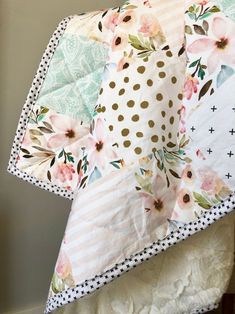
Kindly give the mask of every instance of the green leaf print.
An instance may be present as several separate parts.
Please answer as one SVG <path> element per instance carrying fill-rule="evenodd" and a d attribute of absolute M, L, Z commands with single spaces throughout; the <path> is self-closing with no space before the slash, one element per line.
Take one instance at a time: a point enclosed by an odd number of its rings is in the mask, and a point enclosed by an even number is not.
<path fill-rule="evenodd" d="M 177 146 L 174 150 L 169 150 L 165 147 L 162 148 L 164 149 L 160 149 L 155 152 L 153 152 L 153 155 L 157 162 L 157 166 L 160 171 L 163 171 L 166 177 L 167 182 L 167 186 L 171 185 L 170 184 L 170 181 L 168 175 L 169 174 L 175 178 L 179 179 L 180 175 L 176 171 L 171 168 L 173 167 L 177 169 L 179 165 L 192 162 L 192 161 L 187 155 L 186 157 L 185 148 L 189 143 L 189 139 L 186 139 L 186 137 L 184 133 L 179 142 L 179 144 L 171 145 L 172 147 Z"/>
<path fill-rule="evenodd" d="M 189 25 L 185 25 L 185 33 L 190 34 L 190 35 L 193 34 L 191 27 Z"/>
<path fill-rule="evenodd" d="M 210 209 L 212 205 L 207 199 L 200 194 L 196 192 L 193 192 L 193 195 L 195 199 L 195 202 L 198 203 L 199 206 L 205 209 Z"/>
<path fill-rule="evenodd" d="M 205 73 L 204 69 L 208 68 L 207 67 L 206 65 L 201 64 L 201 58 L 198 59 L 192 62 L 189 66 L 189 68 L 191 68 L 196 67 L 194 71 L 191 75 L 193 77 L 197 74 L 198 77 L 202 80 L 204 79 Z"/>
<path fill-rule="evenodd" d="M 115 168 L 120 169 L 122 165 L 122 160 L 120 159 L 121 160 L 116 160 L 109 163 L 115 167 Z"/>
<path fill-rule="evenodd" d="M 214 13 L 220 12 L 220 10 L 217 6 L 213 6 L 213 7 L 209 9 L 209 12 Z"/>
<path fill-rule="evenodd" d="M 202 15 L 198 18 L 200 20 L 205 19 L 212 15 L 213 14 L 209 12 L 207 13 L 206 13 Z"/>
<path fill-rule="evenodd" d="M 53 275 L 51 285 L 52 290 L 54 293 L 58 293 L 64 290 L 65 286 L 65 285 L 62 279 L 61 279 L 57 276 L 56 271 Z"/>
<path fill-rule="evenodd" d="M 198 5 L 194 4 L 190 6 L 186 12 L 188 14 L 189 18 L 195 21 L 202 20 L 207 18 L 214 13 L 220 12 L 220 10 L 218 6 L 207 7 L 206 8 L 204 4 L 200 4 Z"/>
<path fill-rule="evenodd" d="M 145 191 L 151 194 L 153 194 L 152 187 L 152 183 L 151 185 L 150 179 L 149 177 L 145 178 L 141 176 L 137 173 L 135 173 L 135 177 L 141 188 Z"/>
<path fill-rule="evenodd" d="M 153 52 L 158 50 L 155 43 L 152 37 L 147 38 L 147 39 L 142 36 L 142 34 L 138 34 L 138 36 L 129 34 L 128 39 L 129 37 L 129 42 L 134 49 L 141 51 L 137 53 L 137 56 L 142 58 L 147 57 Z M 158 44 L 162 44 L 165 42 L 165 38 L 163 34 L 161 32 L 156 36 L 154 38 Z"/>

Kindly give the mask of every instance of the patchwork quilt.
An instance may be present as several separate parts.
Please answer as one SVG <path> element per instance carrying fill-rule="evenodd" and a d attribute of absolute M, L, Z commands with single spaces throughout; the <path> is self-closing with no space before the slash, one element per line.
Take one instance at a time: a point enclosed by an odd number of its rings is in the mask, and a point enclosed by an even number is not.
<path fill-rule="evenodd" d="M 53 34 L 42 58 L 22 111 L 11 152 L 8 169 L 13 174 L 44 189 L 72 200 L 72 206 L 51 283 L 45 313 L 84 297 L 169 248 L 192 235 L 203 230 L 230 212 L 235 208 L 235 48 L 235 0 L 194 0 L 128 0 L 121 6 L 73 15 L 62 20 Z M 195 313 L 186 309 L 178 313 Z"/>

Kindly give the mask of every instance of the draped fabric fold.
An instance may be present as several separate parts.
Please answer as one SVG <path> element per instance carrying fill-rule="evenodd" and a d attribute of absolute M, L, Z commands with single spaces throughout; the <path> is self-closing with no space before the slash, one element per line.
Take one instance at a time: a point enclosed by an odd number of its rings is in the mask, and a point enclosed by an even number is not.
<path fill-rule="evenodd" d="M 182 266 L 196 252 L 204 254 L 208 248 L 203 240 L 216 230 L 210 254 L 213 261 L 222 259 L 215 249 L 225 224 L 232 244 L 232 223 L 224 218 L 220 230 L 218 220 L 233 211 L 235 204 L 234 186 L 235 182 L 235 74 L 235 22 L 233 1 L 129 0 L 121 6 L 70 16 L 61 21 L 48 44 L 34 79 L 22 112 L 15 137 L 9 162 L 8 171 L 27 181 L 56 194 L 73 200 L 72 206 L 52 278 L 45 313 L 82 298 L 91 293 L 102 296 L 95 291 L 114 280 L 113 287 L 120 276 L 131 277 L 134 268 L 147 271 L 151 261 L 153 268 L 162 267 L 165 262 L 171 264 L 173 259 Z M 153 313 L 169 313 L 169 309 L 179 307 L 170 313 L 201 313 L 217 306 L 229 278 L 224 275 L 224 281 L 220 289 L 215 282 L 204 287 L 197 285 L 199 299 L 191 300 L 184 292 L 174 291 L 176 300 L 162 305 L 164 298 L 155 300 Z M 195 289 L 193 275 L 200 273 L 202 280 L 208 275 L 215 276 L 216 268 L 203 272 L 192 267 L 185 276 L 187 286 Z M 231 274 L 233 244 L 224 255 L 224 272 Z M 132 308 L 133 302 L 126 303 L 128 307 L 115 313 L 147 313 L 149 304 L 146 300 L 146 308 L 141 312 Z M 161 282 L 158 275 L 148 288 L 150 292 L 160 294 L 153 286 Z M 179 242 L 192 235 L 191 243 L 193 250 Z M 171 268 L 164 268 L 166 281 L 170 278 Z M 199 238 L 203 244 L 199 249 L 196 244 Z M 185 257 L 181 259 L 174 257 L 176 253 Z M 200 289 L 206 292 L 204 296 L 199 294 Z M 217 290 L 217 295 L 213 290 L 213 283 Z M 159 257 L 165 253 L 164 261 Z"/>

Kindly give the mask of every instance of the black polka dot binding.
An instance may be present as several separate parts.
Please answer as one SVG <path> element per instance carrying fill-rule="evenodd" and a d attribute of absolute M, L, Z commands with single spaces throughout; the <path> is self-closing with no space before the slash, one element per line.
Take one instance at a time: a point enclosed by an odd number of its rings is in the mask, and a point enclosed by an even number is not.
<path fill-rule="evenodd" d="M 218 308 L 219 304 L 217 303 L 213 304 L 212 304 L 206 307 L 200 309 L 196 309 L 196 310 L 191 312 L 191 314 L 205 313 L 209 311 L 211 311 Z"/>
<path fill-rule="evenodd" d="M 74 288 L 70 288 L 49 298 L 46 305 L 45 314 L 49 313 L 59 307 L 83 297 L 98 289 L 104 285 L 112 281 L 116 278 L 145 261 L 172 246 L 201 230 L 206 229 L 209 225 L 218 220 L 230 212 L 235 208 L 235 192 L 233 192 L 228 198 L 224 200 L 219 204 L 215 205 L 203 215 L 195 221 L 187 223 L 176 230 L 171 232 L 163 239 L 153 243 L 136 254 L 130 256 L 103 273 L 99 274 L 92 278 L 90 278 L 79 284 Z M 204 313 L 210 310 L 217 308 L 219 304 L 214 304 L 204 308 L 195 310 L 192 314 L 200 313 Z"/>
<path fill-rule="evenodd" d="M 20 148 L 24 135 L 27 126 L 27 122 L 30 115 L 32 109 L 37 99 L 42 85 L 45 79 L 47 71 L 49 67 L 50 61 L 58 45 L 60 39 L 64 32 L 66 28 L 68 23 L 74 16 L 68 16 L 61 21 L 52 36 L 49 42 L 41 59 L 36 75 L 35 75 L 21 114 L 18 124 L 15 136 L 12 147 L 9 161 L 7 171 L 20 178 L 45 190 L 49 191 L 66 198 L 73 199 L 73 192 L 62 188 L 56 185 L 49 183 L 41 181 L 32 176 L 31 176 L 17 168 L 16 161 L 17 163 L 17 157 L 19 154 Z"/>

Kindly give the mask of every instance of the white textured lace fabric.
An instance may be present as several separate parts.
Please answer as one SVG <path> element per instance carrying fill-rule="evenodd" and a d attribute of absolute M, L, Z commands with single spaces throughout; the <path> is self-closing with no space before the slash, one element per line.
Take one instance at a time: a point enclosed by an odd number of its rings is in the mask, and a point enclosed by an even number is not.
<path fill-rule="evenodd" d="M 205 309 L 220 302 L 222 295 L 226 292 L 231 276 L 234 262 L 233 258 L 234 250 L 234 215 L 232 214 L 218 221 L 203 231 L 196 234 L 175 246 L 143 263 L 114 281 L 98 290 L 94 293 L 54 311 L 57 314 L 142 314 L 191 314 L 196 313 L 201 309 Z"/>

